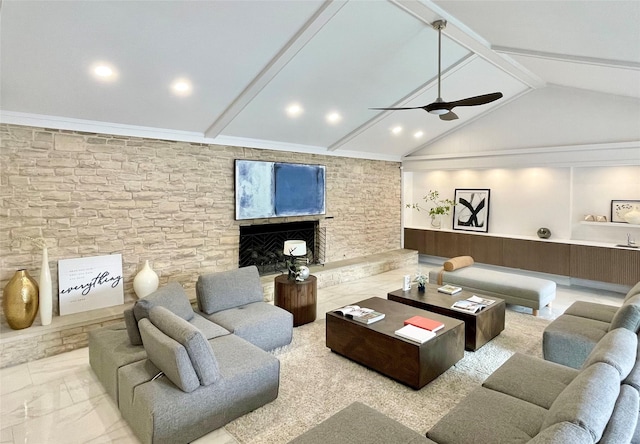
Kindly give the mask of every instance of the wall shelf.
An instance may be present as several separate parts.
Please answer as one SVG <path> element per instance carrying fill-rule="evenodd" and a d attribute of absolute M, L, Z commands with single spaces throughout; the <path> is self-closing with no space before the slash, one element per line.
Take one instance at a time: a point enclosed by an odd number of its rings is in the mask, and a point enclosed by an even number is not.
<path fill-rule="evenodd" d="M 609 222 L 600 222 L 584 221 L 580 221 L 580 225 L 601 226 L 610 227 L 625 228 L 629 229 L 640 228 L 640 225 L 634 224 L 625 223 Z"/>

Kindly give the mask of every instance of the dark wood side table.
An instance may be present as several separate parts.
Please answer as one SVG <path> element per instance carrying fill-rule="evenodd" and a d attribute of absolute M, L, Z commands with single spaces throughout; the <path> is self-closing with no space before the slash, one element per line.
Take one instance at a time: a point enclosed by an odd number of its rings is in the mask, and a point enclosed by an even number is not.
<path fill-rule="evenodd" d="M 288 311 L 293 314 L 293 327 L 312 322 L 316 319 L 317 299 L 317 278 L 311 275 L 303 281 L 299 281 L 289 280 L 287 275 L 283 274 L 276 277 L 274 284 L 274 304 Z"/>

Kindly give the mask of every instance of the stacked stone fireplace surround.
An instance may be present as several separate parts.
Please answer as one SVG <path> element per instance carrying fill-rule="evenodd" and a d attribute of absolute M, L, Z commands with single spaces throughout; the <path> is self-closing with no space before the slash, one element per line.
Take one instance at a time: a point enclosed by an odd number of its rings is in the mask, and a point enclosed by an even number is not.
<path fill-rule="evenodd" d="M 133 278 L 146 259 L 160 275 L 160 286 L 172 281 L 180 282 L 193 298 L 196 278 L 201 273 L 229 270 L 238 266 L 240 225 L 247 222 L 235 220 L 233 159 L 247 159 L 321 164 L 327 167 L 327 214 L 319 217 L 255 220 L 250 223 L 265 224 L 311 220 L 326 232 L 325 266 L 311 272 L 318 276 L 319 288 L 417 263 L 417 253 L 401 251 L 400 163 L 196 143 L 180 142 L 2 124 L 0 130 L 0 283 L 3 288 L 17 269 L 26 268 L 33 277 L 39 276 L 41 252 L 20 237 L 41 237 L 47 240 L 55 294 L 57 290 L 57 260 L 120 253 L 123 258 L 125 305 L 62 317 L 55 315 L 51 326 L 42 327 L 37 318 L 32 327 L 18 331 L 11 331 L 2 317 L 0 340 L 0 366 L 5 367 L 86 346 L 87 331 L 121 320 L 123 309 L 136 301 L 132 286 Z M 273 276 L 264 276 L 265 299 L 272 300 Z"/>

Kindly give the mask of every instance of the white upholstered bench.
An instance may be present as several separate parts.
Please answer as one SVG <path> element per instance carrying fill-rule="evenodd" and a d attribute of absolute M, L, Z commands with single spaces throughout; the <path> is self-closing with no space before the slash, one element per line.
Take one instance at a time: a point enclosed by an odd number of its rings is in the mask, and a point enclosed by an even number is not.
<path fill-rule="evenodd" d="M 488 296 L 493 296 L 504 299 L 506 303 L 528 307 L 532 309 L 533 315 L 537 317 L 539 309 L 551 304 L 556 295 L 556 283 L 550 280 L 498 271 L 482 269 L 473 266 L 473 259 L 467 255 L 447 260 L 440 271 L 430 271 L 429 276 L 430 282 L 434 282 L 440 285 L 444 283 L 460 286 L 466 290 L 478 292 Z"/>

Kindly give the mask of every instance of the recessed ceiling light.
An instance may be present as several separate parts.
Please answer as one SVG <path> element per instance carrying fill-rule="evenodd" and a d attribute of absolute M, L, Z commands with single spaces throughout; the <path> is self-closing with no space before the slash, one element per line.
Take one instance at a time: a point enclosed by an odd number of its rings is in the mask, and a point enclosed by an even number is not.
<path fill-rule="evenodd" d="M 296 103 L 292 103 L 294 104 L 290 104 L 286 109 L 286 112 L 288 116 L 294 118 L 294 117 L 298 117 L 303 112 L 303 108 L 298 104 Z"/>
<path fill-rule="evenodd" d="M 114 80 L 117 76 L 115 69 L 109 64 L 102 62 L 98 62 L 93 65 L 91 69 L 92 74 L 99 80 L 108 81 Z"/>
<path fill-rule="evenodd" d="M 418 131 L 414 133 L 414 137 L 417 139 L 421 138 L 424 134 L 424 132 L 422 131 Z"/>
<path fill-rule="evenodd" d="M 188 80 L 184 79 L 177 79 L 172 83 L 171 87 L 173 91 L 176 95 L 185 96 L 190 94 L 192 90 L 191 84 Z"/>
<path fill-rule="evenodd" d="M 395 135 L 397 135 L 401 133 L 403 129 L 401 126 L 397 126 L 393 128 L 392 127 L 391 132 Z"/>
<path fill-rule="evenodd" d="M 334 124 L 338 122 L 342 119 L 342 116 L 337 112 L 332 112 L 328 114 L 327 113 L 326 119 L 328 123 Z"/>

